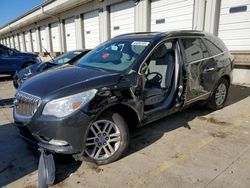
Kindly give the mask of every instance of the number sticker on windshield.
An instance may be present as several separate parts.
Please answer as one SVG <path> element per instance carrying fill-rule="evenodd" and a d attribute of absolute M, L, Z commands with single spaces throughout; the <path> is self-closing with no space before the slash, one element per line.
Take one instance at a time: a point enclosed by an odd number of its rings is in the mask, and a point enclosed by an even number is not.
<path fill-rule="evenodd" d="M 135 41 L 131 44 L 133 45 L 142 46 L 146 46 L 150 43 L 149 42 L 141 41 Z"/>

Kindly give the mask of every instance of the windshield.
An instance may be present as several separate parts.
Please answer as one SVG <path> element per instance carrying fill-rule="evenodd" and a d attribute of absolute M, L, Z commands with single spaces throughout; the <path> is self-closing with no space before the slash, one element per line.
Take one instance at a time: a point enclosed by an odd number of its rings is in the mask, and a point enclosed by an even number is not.
<path fill-rule="evenodd" d="M 87 66 L 88 67 L 105 69 L 106 70 L 114 71 L 119 72 L 124 71 L 130 67 L 146 49 L 150 42 L 148 41 L 129 39 L 131 40 L 111 40 L 101 45 L 89 53 L 78 61 L 77 66 L 83 67 Z"/>
<path fill-rule="evenodd" d="M 79 55 L 83 52 L 80 51 L 76 51 L 72 52 L 69 52 L 60 56 L 59 56 L 53 60 L 49 62 L 56 64 L 64 64 L 69 62 L 70 60 Z"/>

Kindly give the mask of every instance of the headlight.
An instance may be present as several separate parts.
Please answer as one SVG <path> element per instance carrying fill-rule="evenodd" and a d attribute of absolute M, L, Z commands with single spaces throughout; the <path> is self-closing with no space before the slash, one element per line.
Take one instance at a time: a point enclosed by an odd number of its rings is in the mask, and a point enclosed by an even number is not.
<path fill-rule="evenodd" d="M 52 115 L 58 117 L 63 117 L 68 115 L 72 113 L 77 110 L 83 106 L 92 99 L 95 95 L 97 91 L 96 89 L 92 89 L 92 90 L 87 91 L 73 95 L 67 97 L 61 98 L 54 100 L 51 101 L 46 104 L 43 110 L 43 115 Z"/>

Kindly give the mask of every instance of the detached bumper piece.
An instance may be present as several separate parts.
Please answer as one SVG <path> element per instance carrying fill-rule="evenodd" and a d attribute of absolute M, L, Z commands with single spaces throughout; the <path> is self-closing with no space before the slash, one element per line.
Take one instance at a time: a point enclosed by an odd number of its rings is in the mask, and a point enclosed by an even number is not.
<path fill-rule="evenodd" d="M 43 149 L 52 153 L 68 154 L 76 153 L 75 152 L 72 146 L 69 145 L 65 146 L 58 146 L 44 143 L 40 142 L 39 141 L 38 146 L 42 149 Z"/>
<path fill-rule="evenodd" d="M 55 178 L 55 164 L 53 156 L 51 153 L 49 153 L 43 149 L 39 149 L 41 153 L 39 161 L 38 172 L 38 187 L 41 188 L 46 188 L 51 185 L 53 185 Z"/>

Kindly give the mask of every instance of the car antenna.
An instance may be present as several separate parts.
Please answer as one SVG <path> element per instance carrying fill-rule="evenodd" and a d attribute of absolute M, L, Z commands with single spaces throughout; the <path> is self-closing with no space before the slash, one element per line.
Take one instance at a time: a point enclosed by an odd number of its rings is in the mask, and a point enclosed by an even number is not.
<path fill-rule="evenodd" d="M 54 59 L 50 54 L 45 47 L 44 48 L 42 44 L 41 46 L 43 50 L 44 49 L 47 55 L 49 55 L 52 61 L 54 62 Z"/>

